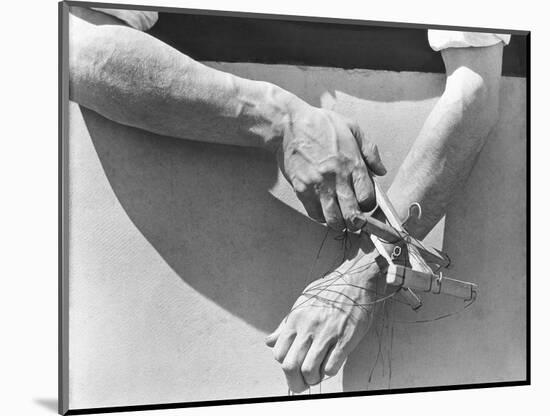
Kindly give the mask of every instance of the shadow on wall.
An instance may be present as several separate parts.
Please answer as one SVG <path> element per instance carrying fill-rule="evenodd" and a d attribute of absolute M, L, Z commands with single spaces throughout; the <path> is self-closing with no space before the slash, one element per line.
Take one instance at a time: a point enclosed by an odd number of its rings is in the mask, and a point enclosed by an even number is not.
<path fill-rule="evenodd" d="M 84 119 L 105 173 L 117 197 L 130 219 L 166 262 L 185 282 L 220 306 L 262 331 L 269 332 L 275 329 L 305 285 L 319 246 L 327 230 L 273 197 L 268 191 L 276 180 L 278 167 L 273 155 L 257 149 L 209 144 L 158 136 L 112 122 L 92 111 L 82 108 Z M 321 273 L 328 270 L 334 258 L 327 258 L 320 261 L 313 273 Z M 327 245 L 337 247 L 341 244 L 330 239 Z"/>

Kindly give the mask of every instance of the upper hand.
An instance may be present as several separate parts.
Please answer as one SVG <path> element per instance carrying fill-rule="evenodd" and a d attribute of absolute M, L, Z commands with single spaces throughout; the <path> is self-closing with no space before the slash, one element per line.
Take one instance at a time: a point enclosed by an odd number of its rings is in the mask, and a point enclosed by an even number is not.
<path fill-rule="evenodd" d="M 355 232 L 359 227 L 354 222 L 357 213 L 361 211 L 369 211 L 376 206 L 374 188 L 369 170 L 377 175 L 384 175 L 386 170 L 381 161 L 376 145 L 368 142 L 358 124 L 332 111 L 305 105 L 294 113 L 284 132 L 283 140 L 278 153 L 278 160 L 282 172 L 291 184 L 310 217 L 320 222 L 326 222 L 331 228 L 340 231 L 346 228 Z"/>

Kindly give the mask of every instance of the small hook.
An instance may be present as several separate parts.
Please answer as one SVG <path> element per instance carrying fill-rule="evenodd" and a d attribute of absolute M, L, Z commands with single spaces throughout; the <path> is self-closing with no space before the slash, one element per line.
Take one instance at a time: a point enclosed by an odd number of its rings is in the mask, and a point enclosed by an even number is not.
<path fill-rule="evenodd" d="M 407 223 L 408 223 L 414 219 L 419 221 L 422 217 L 422 210 L 421 206 L 418 202 L 414 202 L 409 206 L 407 218 L 402 223 L 403 227 L 407 230 Z"/>
<path fill-rule="evenodd" d="M 409 207 L 408 215 L 411 217 L 414 215 L 414 208 L 416 207 L 418 212 L 416 216 L 417 219 L 420 220 L 422 216 L 422 209 L 421 205 L 417 202 L 413 202 Z"/>

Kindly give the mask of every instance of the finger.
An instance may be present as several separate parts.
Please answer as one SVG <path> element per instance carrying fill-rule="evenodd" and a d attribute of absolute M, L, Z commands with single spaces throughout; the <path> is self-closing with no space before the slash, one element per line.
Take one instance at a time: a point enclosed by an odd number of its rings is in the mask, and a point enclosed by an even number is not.
<path fill-rule="evenodd" d="M 301 366 L 301 373 L 306 383 L 311 386 L 317 384 L 322 381 L 324 375 L 321 373 L 322 369 L 322 365 L 331 347 L 331 343 L 327 342 L 322 344 L 314 341 L 311 346 Z"/>
<path fill-rule="evenodd" d="M 312 185 L 306 186 L 300 179 L 295 179 L 293 182 L 293 186 L 297 196 L 303 205 L 309 217 L 319 222 L 324 223 L 325 219 L 319 199 L 319 197 L 315 189 Z"/>
<path fill-rule="evenodd" d="M 360 211 L 356 196 L 352 188 L 350 178 L 342 178 L 338 175 L 337 184 L 337 194 L 338 202 L 341 212 L 343 218 L 347 228 L 352 231 L 356 231 L 358 228 L 355 223 L 355 220 Z"/>
<path fill-rule="evenodd" d="M 287 355 L 282 364 L 282 368 L 286 378 L 289 388 L 292 392 L 299 393 L 308 388 L 308 386 L 303 377 L 301 371 L 302 362 L 306 356 L 311 344 L 311 338 L 304 338 L 300 337 L 295 339 Z"/>
<path fill-rule="evenodd" d="M 352 181 L 353 187 L 358 204 L 361 210 L 368 212 L 376 207 L 376 198 L 373 183 L 365 163 L 360 163 L 362 164 L 352 172 Z"/>
<path fill-rule="evenodd" d="M 265 343 L 268 347 L 274 347 L 284 327 L 286 320 L 286 318 L 281 321 L 281 322 L 275 331 L 274 331 L 270 334 L 266 336 L 265 341 L 264 339 Z"/>
<path fill-rule="evenodd" d="M 319 198 L 325 220 L 328 226 L 336 231 L 341 231 L 346 227 L 338 204 L 337 197 L 334 187 L 332 184 L 323 183 L 320 187 L 319 194 Z"/>
<path fill-rule="evenodd" d="M 369 169 L 377 175 L 382 176 L 388 172 L 382 162 L 379 152 L 378 147 L 373 143 L 366 139 L 366 136 L 357 123 L 352 124 L 350 128 L 357 142 Z"/>
<path fill-rule="evenodd" d="M 339 346 L 335 346 L 331 351 L 327 357 L 326 361 L 323 365 L 323 371 L 324 375 L 331 377 L 336 375 L 345 361 L 347 357 L 347 353 Z"/>
<path fill-rule="evenodd" d="M 309 217 L 324 224 L 325 220 L 317 192 L 314 185 L 316 183 L 321 183 L 323 179 L 321 175 L 313 169 L 303 160 L 299 158 L 295 158 L 292 162 L 286 159 L 280 151 L 277 155 L 281 171 L 289 183 L 290 182 L 297 196 L 302 203 Z M 292 177 L 288 175 L 288 170 L 293 171 Z"/>
<path fill-rule="evenodd" d="M 279 336 L 273 349 L 273 353 L 275 360 L 282 364 L 284 361 L 290 348 L 293 343 L 295 336 L 296 338 L 296 333 L 292 333 L 287 331 L 283 331 Z"/>

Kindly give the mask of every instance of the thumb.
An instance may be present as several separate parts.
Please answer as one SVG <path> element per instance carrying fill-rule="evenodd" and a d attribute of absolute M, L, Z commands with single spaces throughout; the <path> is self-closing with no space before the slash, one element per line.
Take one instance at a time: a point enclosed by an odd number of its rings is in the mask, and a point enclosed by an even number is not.
<path fill-rule="evenodd" d="M 387 172 L 387 170 L 382 162 L 377 145 L 367 140 L 361 128 L 357 124 L 353 124 L 351 128 L 352 133 L 356 140 L 363 156 L 370 171 L 379 176 L 384 176 Z"/>
<path fill-rule="evenodd" d="M 270 348 L 274 347 L 280 334 L 281 333 L 284 326 L 285 320 L 284 318 L 283 320 L 279 325 L 275 331 L 265 337 L 265 344 Z"/>

